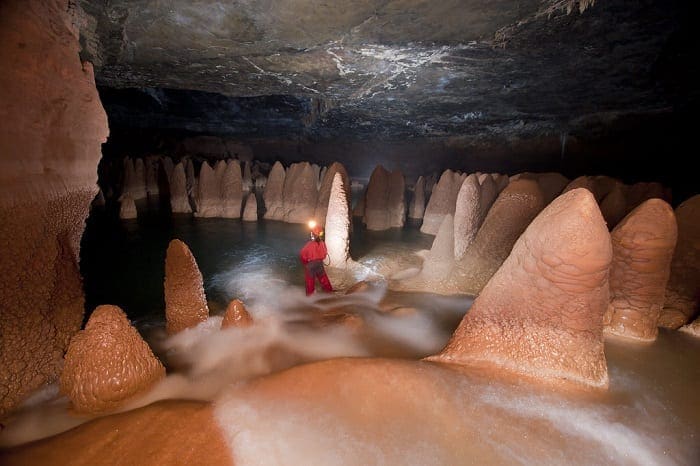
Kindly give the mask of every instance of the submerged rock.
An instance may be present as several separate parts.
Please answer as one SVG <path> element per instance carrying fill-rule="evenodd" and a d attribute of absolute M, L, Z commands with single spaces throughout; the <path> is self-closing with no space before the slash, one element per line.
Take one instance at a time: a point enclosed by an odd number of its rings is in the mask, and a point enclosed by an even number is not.
<path fill-rule="evenodd" d="M 481 195 L 481 188 L 475 174 L 471 174 L 464 180 L 457 196 L 454 220 L 454 258 L 459 259 L 463 257 L 465 252 L 474 239 L 483 220 L 481 206 L 482 206 Z M 487 179 L 492 179 L 487 174 Z"/>
<path fill-rule="evenodd" d="M 422 224 L 420 229 L 422 233 L 435 235 L 442 223 L 443 217 L 447 214 L 455 215 L 456 202 L 458 194 L 466 175 L 459 172 L 455 172 L 449 169 L 444 171 L 437 184 L 433 189 L 429 200 L 426 206 Z"/>
<path fill-rule="evenodd" d="M 227 164 L 222 179 L 222 217 L 227 218 L 240 218 L 241 214 L 243 198 L 243 182 L 239 162 L 235 160 L 230 160 Z"/>
<path fill-rule="evenodd" d="M 414 187 L 413 196 L 410 202 L 408 212 L 408 217 L 414 219 L 422 219 L 424 215 L 425 209 L 425 180 L 423 176 L 419 176 Z"/>
<path fill-rule="evenodd" d="M 121 197 L 119 215 L 121 219 L 133 219 L 137 218 L 138 213 L 134 199 L 129 195 Z"/>

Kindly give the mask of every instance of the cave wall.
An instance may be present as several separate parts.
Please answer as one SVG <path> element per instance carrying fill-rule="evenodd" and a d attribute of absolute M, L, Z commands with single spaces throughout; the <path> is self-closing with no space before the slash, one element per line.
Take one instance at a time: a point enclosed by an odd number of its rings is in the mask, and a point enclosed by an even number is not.
<path fill-rule="evenodd" d="M 69 0 L 3 0 L 0 4 L 0 152 L 0 332 L 0 418 L 13 408 L 35 389 L 57 378 L 70 337 L 81 327 L 84 310 L 84 297 L 79 269 L 79 245 L 90 203 L 97 192 L 97 167 L 108 132 L 107 119 L 95 86 L 92 66 L 79 59 L 79 32 L 81 13 Z"/>

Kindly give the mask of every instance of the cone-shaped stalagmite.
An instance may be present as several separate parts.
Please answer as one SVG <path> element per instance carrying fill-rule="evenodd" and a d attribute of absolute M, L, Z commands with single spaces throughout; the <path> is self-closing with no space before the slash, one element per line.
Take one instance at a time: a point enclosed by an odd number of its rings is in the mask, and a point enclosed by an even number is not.
<path fill-rule="evenodd" d="M 112 411 L 118 408 L 131 398 L 146 391 L 156 382 L 165 376 L 165 369 L 135 328 L 131 326 L 126 316 L 118 306 L 102 305 L 95 309 L 83 330 L 79 332 L 72 338 L 65 357 L 65 363 L 60 379 L 60 389 L 71 401 L 73 407 L 77 412 L 94 413 Z"/>
<path fill-rule="evenodd" d="M 400 171 L 388 172 L 383 166 L 377 165 L 371 175 L 364 198 L 364 215 L 363 220 L 368 230 L 385 230 L 390 228 L 403 227 L 405 220 L 405 200 L 404 196 L 405 186 L 403 176 Z"/>
<path fill-rule="evenodd" d="M 538 378 L 552 380 L 568 380 L 596 387 L 606 387 L 608 383 L 607 367 L 603 350 L 603 318 L 609 299 L 608 276 L 612 253 L 609 233 L 593 195 L 585 189 L 575 189 L 560 196 L 536 217 L 515 244 L 510 255 L 479 295 L 442 352 L 429 360 L 460 364 L 491 365 Z"/>
<path fill-rule="evenodd" d="M 166 324 L 167 333 L 171 335 L 190 327 L 194 327 L 209 317 L 209 312 L 204 291 L 202 276 L 195 259 L 186 244 L 178 239 L 173 239 L 167 249 L 165 265 L 165 281 L 164 285 Z"/>
<path fill-rule="evenodd" d="M 449 170 L 445 170 L 433 190 L 424 212 L 423 222 L 420 230 L 424 233 L 432 234 L 436 234 L 442 222 L 444 215 L 449 214 L 454 215 L 455 211 L 457 197 L 463 181 L 467 175 Z"/>
<path fill-rule="evenodd" d="M 187 193 L 185 169 L 182 163 L 178 163 L 173 169 L 170 178 L 170 184 L 169 188 L 170 192 L 170 197 L 171 213 L 191 213 L 192 211 Z"/>
<path fill-rule="evenodd" d="M 255 193 L 251 191 L 246 198 L 245 203 L 242 219 L 244 221 L 258 221 L 258 210 L 257 199 Z"/>
<path fill-rule="evenodd" d="M 313 217 L 316 206 L 318 193 L 317 188 L 317 180 L 315 172 L 312 166 L 308 162 L 304 162 L 291 165 L 285 178 L 283 194 L 284 220 L 290 223 L 306 223 Z"/>
<path fill-rule="evenodd" d="M 414 219 L 422 219 L 424 215 L 425 209 L 425 180 L 423 176 L 419 176 L 414 188 L 413 196 L 410 202 L 408 213 L 408 217 Z"/>
<path fill-rule="evenodd" d="M 685 324 L 697 313 L 700 305 L 700 252 L 700 193 L 684 201 L 675 209 L 678 231 L 677 243 L 671 264 L 671 272 L 668 282 L 665 301 L 659 322 L 660 326 L 676 329 Z"/>
<path fill-rule="evenodd" d="M 220 179 L 215 172 L 207 162 L 203 162 L 200 171 L 197 189 L 197 210 L 194 216 L 201 217 L 219 217 L 221 214 L 221 186 Z"/>
<path fill-rule="evenodd" d="M 137 218 L 137 210 L 135 202 L 133 198 L 128 194 L 121 198 L 119 215 L 121 219 L 133 219 Z"/>
<path fill-rule="evenodd" d="M 230 160 L 227 164 L 222 177 L 222 217 L 229 218 L 240 218 L 243 198 L 243 184 L 240 166 L 238 160 Z"/>
<path fill-rule="evenodd" d="M 351 222 L 347 197 L 346 192 L 348 185 L 344 183 L 342 173 L 336 172 L 334 176 L 329 198 L 329 201 L 325 223 L 325 240 L 330 260 L 330 266 L 341 268 L 346 267 L 347 263 L 350 258 L 349 253 L 349 235 Z"/>
<path fill-rule="evenodd" d="M 600 208 L 610 230 L 611 230 L 624 218 L 627 213 L 627 202 L 625 194 L 625 187 L 622 183 L 618 182 L 612 188 L 600 203 Z"/>
<path fill-rule="evenodd" d="M 283 193 L 286 175 L 283 165 L 278 161 L 273 166 L 270 172 L 263 194 L 263 199 L 265 206 L 265 211 L 264 218 L 272 220 L 283 220 L 284 216 L 283 199 Z"/>
<path fill-rule="evenodd" d="M 481 188 L 475 174 L 470 174 L 463 182 L 457 197 L 454 220 L 454 257 L 460 259 L 474 239 L 483 219 L 481 216 Z M 487 174 L 487 180 L 492 178 Z"/>
<path fill-rule="evenodd" d="M 454 257 L 454 239 L 455 227 L 452 215 L 448 214 L 443 217 L 443 222 L 435 237 L 430 250 L 423 264 L 421 271 L 421 279 L 425 281 L 430 287 L 430 283 L 442 280 L 447 276 L 453 267 Z"/>
<path fill-rule="evenodd" d="M 675 216 L 670 205 L 661 199 L 651 199 L 641 204 L 623 219 L 611 234 L 613 250 L 613 258 L 610 271 L 610 302 L 605 317 L 605 332 L 633 339 L 649 341 L 654 340 L 658 334 L 657 325 L 664 300 L 665 290 L 670 271 L 670 264 L 676 242 L 677 232 Z"/>
<path fill-rule="evenodd" d="M 227 308 L 221 324 L 221 329 L 232 327 L 242 328 L 252 326 L 253 321 L 250 315 L 241 301 L 236 299 L 230 302 Z"/>
<path fill-rule="evenodd" d="M 350 205 L 350 181 L 346 170 L 344 166 L 337 162 L 333 162 L 329 168 L 321 172 L 322 178 L 318 194 L 318 198 L 313 219 L 319 224 L 324 224 L 326 220 L 326 215 L 329 204 L 333 182 L 336 173 L 340 174 L 342 178 L 343 186 L 347 200 L 348 210 Z"/>

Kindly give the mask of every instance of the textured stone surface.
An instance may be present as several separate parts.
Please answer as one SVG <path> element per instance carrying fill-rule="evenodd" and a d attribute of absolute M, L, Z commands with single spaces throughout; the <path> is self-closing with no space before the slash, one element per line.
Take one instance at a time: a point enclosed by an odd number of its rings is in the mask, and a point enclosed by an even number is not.
<path fill-rule="evenodd" d="M 170 204 L 172 213 L 191 213 L 192 211 L 187 192 L 185 168 L 180 161 L 179 163 L 175 165 L 169 178 Z"/>
<path fill-rule="evenodd" d="M 454 218 L 454 258 L 461 259 L 469 246 L 473 241 L 483 220 L 482 212 L 481 189 L 478 179 L 475 174 L 471 174 L 464 180 L 458 194 L 456 201 L 456 206 Z M 487 175 L 488 180 L 492 178 Z"/>
<path fill-rule="evenodd" d="M 343 165 L 338 162 L 333 162 L 328 168 L 324 167 L 324 169 L 321 173 L 317 204 L 313 218 L 315 219 L 318 224 L 324 224 L 326 220 L 326 213 L 329 206 L 329 202 L 334 178 L 336 173 L 340 173 L 349 213 L 351 199 L 350 180 L 347 171 Z"/>
<path fill-rule="evenodd" d="M 166 253 L 164 289 L 165 299 L 165 305 L 166 327 L 168 334 L 174 334 L 188 328 L 193 327 L 206 320 L 210 316 L 203 286 L 202 276 L 194 257 L 186 244 L 180 240 L 175 239 L 170 242 Z"/>
<path fill-rule="evenodd" d="M 121 197 L 120 203 L 119 216 L 122 219 L 133 219 L 137 218 L 138 213 L 136 205 L 134 199 L 128 194 Z"/>
<path fill-rule="evenodd" d="M 439 180 L 433 189 L 425 209 L 421 231 L 428 234 L 436 234 L 442 222 L 443 218 L 446 214 L 454 215 L 456 206 L 456 201 L 458 194 L 463 182 L 467 175 L 448 169 L 443 172 Z"/>
<path fill-rule="evenodd" d="M 231 327 L 242 328 L 248 327 L 252 325 L 253 321 L 250 315 L 241 301 L 236 299 L 230 302 L 228 305 L 221 324 L 222 329 Z"/>
<path fill-rule="evenodd" d="M 197 210 L 194 216 L 201 217 L 220 217 L 222 212 L 221 185 L 221 177 L 217 176 L 213 168 L 207 162 L 203 162 L 200 169 L 197 188 Z"/>
<path fill-rule="evenodd" d="M 243 180 L 239 162 L 236 160 L 230 160 L 226 163 L 226 167 L 222 177 L 221 195 L 222 197 L 222 217 L 229 218 L 240 218 L 242 209 L 243 197 Z"/>
<path fill-rule="evenodd" d="M 263 198 L 265 206 L 265 211 L 264 218 L 272 220 L 283 220 L 284 216 L 283 199 L 283 193 L 286 175 L 286 170 L 279 161 L 274 163 L 269 175 L 263 194 Z"/>
<path fill-rule="evenodd" d="M 373 171 L 367 186 L 364 198 L 364 211 L 363 222 L 369 230 L 384 230 L 392 228 L 403 227 L 405 220 L 405 187 L 403 175 L 399 171 L 389 172 L 379 164 Z"/>
<path fill-rule="evenodd" d="M 245 200 L 245 204 L 242 216 L 242 221 L 258 221 L 258 207 L 257 198 L 255 193 L 249 193 Z"/>
<path fill-rule="evenodd" d="M 76 334 L 71 340 L 66 354 L 64 367 L 60 377 L 60 389 L 71 401 L 72 408 L 77 412 L 88 413 L 97 413 L 113 411 L 124 405 L 130 399 L 144 393 L 155 383 L 165 376 L 165 369 L 135 328 L 129 322 L 123 311 L 118 306 L 100 305 L 93 311 L 84 329 Z"/>
<path fill-rule="evenodd" d="M 313 216 L 316 208 L 318 195 L 318 186 L 316 173 L 311 165 L 307 161 L 290 165 L 284 182 L 283 195 L 284 222 L 293 223 L 307 223 Z"/>
<path fill-rule="evenodd" d="M 613 256 L 610 272 L 610 301 L 604 320 L 606 332 L 612 334 L 632 339 L 651 341 L 655 339 L 658 333 L 657 324 L 663 306 L 666 287 L 670 272 L 670 266 L 677 239 L 677 228 L 675 216 L 671 205 L 660 199 L 651 199 L 642 203 L 625 217 L 611 232 Z"/>
<path fill-rule="evenodd" d="M 101 144 L 108 138 L 107 120 L 94 86 L 92 65 L 79 62 L 78 32 L 67 12 L 67 2 L 55 2 L 7 0 L 0 3 L 0 181 L 0 346 L 0 418 L 5 415 L 35 389 L 57 379 L 70 337 L 81 328 L 84 300 L 78 264 L 80 239 L 90 204 L 97 192 L 97 168 L 101 153 Z"/>
<path fill-rule="evenodd" d="M 608 387 L 607 367 L 603 350 L 603 318 L 609 299 L 608 279 L 612 253 L 609 233 L 595 200 L 588 190 L 575 189 L 557 198 L 535 218 L 514 246 L 512 252 L 479 295 L 442 352 L 429 360 L 461 364 L 492 365 L 534 377 L 556 381 L 565 380 L 597 387 Z"/>
<path fill-rule="evenodd" d="M 351 219 L 346 191 L 350 190 L 341 172 L 335 172 L 332 183 L 327 211 L 327 215 L 325 219 L 325 240 L 330 260 L 330 266 L 340 268 L 346 268 L 349 258 Z"/>

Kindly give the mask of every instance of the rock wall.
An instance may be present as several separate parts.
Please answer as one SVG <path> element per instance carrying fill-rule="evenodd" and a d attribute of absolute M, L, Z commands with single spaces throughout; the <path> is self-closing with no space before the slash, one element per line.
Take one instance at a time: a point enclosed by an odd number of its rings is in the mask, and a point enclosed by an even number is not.
<path fill-rule="evenodd" d="M 58 377 L 63 357 L 71 336 L 81 328 L 84 298 L 78 264 L 80 239 L 90 203 L 97 192 L 97 167 L 101 154 L 101 145 L 108 136 L 107 119 L 95 87 L 92 65 L 80 62 L 77 23 L 81 19 L 68 13 L 68 1 L 6 0 L 0 3 L 0 116 L 0 224 L 0 361 L 0 418 L 15 406 L 36 388 Z"/>

